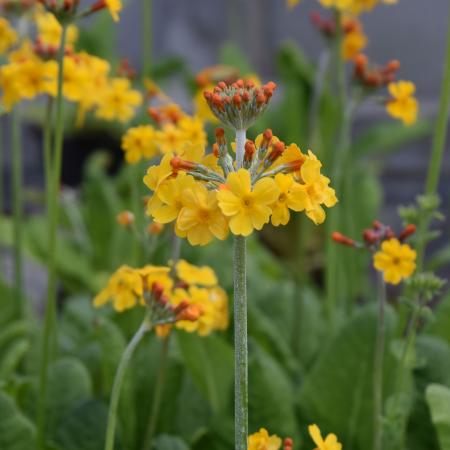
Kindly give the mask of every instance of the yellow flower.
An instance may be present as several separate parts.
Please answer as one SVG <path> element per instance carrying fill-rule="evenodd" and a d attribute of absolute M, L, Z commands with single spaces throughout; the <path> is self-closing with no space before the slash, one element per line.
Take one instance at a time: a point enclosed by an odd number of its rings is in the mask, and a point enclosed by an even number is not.
<path fill-rule="evenodd" d="M 66 99 L 73 102 L 79 102 L 86 94 L 85 88 L 90 84 L 90 73 L 83 61 L 79 59 L 77 55 L 64 57 L 63 81 L 63 94 Z M 57 93 L 56 80 L 51 91 L 54 96 Z"/>
<path fill-rule="evenodd" d="M 300 2 L 300 0 L 286 0 L 288 8 L 291 9 L 298 5 Z"/>
<path fill-rule="evenodd" d="M 148 290 L 151 290 L 153 284 L 157 283 L 163 287 L 165 294 L 169 295 L 173 286 L 173 281 L 170 275 L 170 267 L 164 266 L 159 266 L 147 265 L 142 268 L 136 270 L 142 278 L 146 285 Z"/>
<path fill-rule="evenodd" d="M 386 240 L 382 243 L 381 248 L 374 256 L 374 267 L 379 271 L 383 272 L 385 282 L 392 284 L 398 284 L 403 279 L 410 277 L 415 270 L 416 266 L 416 252 L 407 244 L 401 244 L 397 239 L 393 238 L 393 239 Z"/>
<path fill-rule="evenodd" d="M 45 45 L 49 45 L 55 47 L 59 47 L 61 38 L 62 27 L 56 18 L 52 13 L 44 12 L 38 12 L 36 16 L 36 21 L 38 37 L 41 43 Z M 76 41 L 78 37 L 78 31 L 77 27 L 73 25 L 69 25 L 67 28 L 67 34 L 66 38 L 67 46 L 71 47 Z"/>
<path fill-rule="evenodd" d="M 95 307 L 100 307 L 111 301 L 115 310 L 119 312 L 132 308 L 141 301 L 143 294 L 143 281 L 142 277 L 138 271 L 127 266 L 121 266 L 110 278 L 106 287 L 95 297 L 93 302 Z"/>
<path fill-rule="evenodd" d="M 193 188 L 196 183 L 192 176 L 181 173 L 175 178 L 172 178 L 163 183 L 160 184 L 156 192 L 157 196 L 161 203 L 156 202 L 148 205 L 148 211 L 152 216 L 155 222 L 161 223 L 165 224 L 176 220 L 181 210 L 184 206 L 184 195 L 185 191 Z"/>
<path fill-rule="evenodd" d="M 17 32 L 14 29 L 6 19 L 0 16 L 0 56 L 8 50 L 17 42 L 18 38 Z"/>
<path fill-rule="evenodd" d="M 261 428 L 258 432 L 254 433 L 248 437 L 248 450 L 278 450 L 282 444 L 282 440 L 277 435 L 273 435 L 269 436 L 268 432 L 265 428 Z"/>
<path fill-rule="evenodd" d="M 170 162 L 173 157 L 173 154 L 166 154 L 162 159 L 159 165 L 150 166 L 148 169 L 146 174 L 143 179 L 145 185 L 151 190 L 155 192 L 158 190 L 160 185 L 169 178 L 172 174 L 172 168 Z"/>
<path fill-rule="evenodd" d="M 176 265 L 176 269 L 177 277 L 182 281 L 190 285 L 195 284 L 209 287 L 217 285 L 218 282 L 217 277 L 213 270 L 208 266 L 204 266 L 200 267 L 193 265 L 184 260 L 179 260 Z"/>
<path fill-rule="evenodd" d="M 342 444 L 338 442 L 336 434 L 328 434 L 324 440 L 322 437 L 320 429 L 317 425 L 314 424 L 309 426 L 309 433 L 314 442 L 318 446 L 314 450 L 342 450 Z"/>
<path fill-rule="evenodd" d="M 197 117 L 206 122 L 209 122 L 213 124 L 219 123 L 219 121 L 216 117 L 212 112 L 203 94 L 204 90 L 212 90 L 214 87 L 214 85 L 210 84 L 197 91 L 193 99 L 195 113 Z"/>
<path fill-rule="evenodd" d="M 119 21 L 119 14 L 122 9 L 122 4 L 121 0 L 105 0 L 106 6 L 110 13 L 114 21 Z"/>
<path fill-rule="evenodd" d="M 217 195 L 219 205 L 224 215 L 230 217 L 229 225 L 233 234 L 247 236 L 251 234 L 254 229 L 261 230 L 264 224 L 268 222 L 272 211 L 270 207 L 277 199 L 279 194 L 279 189 L 273 179 L 269 178 L 263 178 L 257 181 L 252 189 L 250 173 L 245 169 L 240 169 L 236 172 L 228 174 L 226 186 L 223 186 Z"/>
<path fill-rule="evenodd" d="M 180 130 L 183 135 L 183 139 L 189 142 L 194 145 L 205 147 L 207 143 L 207 136 L 204 128 L 204 124 L 202 120 L 198 117 L 194 117 L 186 115 L 181 118 L 177 124 Z"/>
<path fill-rule="evenodd" d="M 182 132 L 178 127 L 171 123 L 167 123 L 163 125 L 161 130 L 156 132 L 155 137 L 156 142 L 159 148 L 162 153 L 174 153 L 182 147 L 185 143 L 184 136 Z"/>
<path fill-rule="evenodd" d="M 206 245 L 215 237 L 223 241 L 228 235 L 228 224 L 227 220 L 222 213 L 217 202 L 217 193 L 212 191 L 208 191 L 205 186 L 197 182 L 191 188 L 186 190 L 183 194 L 182 200 L 183 206 L 178 216 L 177 227 L 188 240 L 191 245 Z"/>
<path fill-rule="evenodd" d="M 417 100 L 414 96 L 415 90 L 415 84 L 408 81 L 399 81 L 396 83 L 391 83 L 387 86 L 392 98 L 387 101 L 386 108 L 388 114 L 395 118 L 402 120 L 405 125 L 410 125 L 416 122 L 419 108 Z"/>
<path fill-rule="evenodd" d="M 128 129 L 124 136 L 122 138 L 122 149 L 125 153 L 125 158 L 128 163 L 136 163 L 143 159 L 150 159 L 156 155 L 156 147 L 154 143 L 154 139 L 155 131 L 153 127 L 149 125 L 143 125 Z"/>
<path fill-rule="evenodd" d="M 320 173 L 321 163 L 310 150 L 306 159 L 300 169 L 300 174 L 303 184 L 300 184 L 301 191 L 300 200 L 302 207 L 306 214 L 316 225 L 324 222 L 326 215 L 324 210 L 321 205 L 323 204 L 327 207 L 332 207 L 338 202 L 334 189 L 329 187 L 330 180 Z"/>
<path fill-rule="evenodd" d="M 109 87 L 108 86 L 96 113 L 98 117 L 108 120 L 118 120 L 124 123 L 129 121 L 134 116 L 136 108 L 142 104 L 142 96 L 138 91 L 131 89 L 129 80 L 125 78 L 115 78 L 110 81 Z"/>
<path fill-rule="evenodd" d="M 295 182 L 292 176 L 290 175 L 280 173 L 275 176 L 274 180 L 279 189 L 279 195 L 275 203 L 271 205 L 272 211 L 271 221 L 274 226 L 285 225 L 289 222 L 290 218 L 289 208 L 295 211 L 301 211 L 304 207 L 301 200 L 302 198 L 301 186 Z"/>
<path fill-rule="evenodd" d="M 345 32 L 342 43 L 342 56 L 346 61 L 352 60 L 356 56 L 362 52 L 367 45 L 367 37 L 364 33 L 362 26 L 359 20 L 349 17 L 344 17 L 343 22 L 344 30 L 347 24 L 351 27 L 349 32 Z"/>

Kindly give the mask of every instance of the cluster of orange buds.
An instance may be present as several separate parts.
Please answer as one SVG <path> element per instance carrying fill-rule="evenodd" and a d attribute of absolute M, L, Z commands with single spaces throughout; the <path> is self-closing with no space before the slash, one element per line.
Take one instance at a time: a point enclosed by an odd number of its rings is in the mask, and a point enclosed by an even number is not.
<path fill-rule="evenodd" d="M 159 282 L 153 282 L 151 286 L 146 286 L 144 293 L 144 301 L 148 307 L 153 326 L 154 325 L 166 325 L 175 323 L 182 320 L 195 321 L 201 316 L 202 312 L 199 306 L 191 303 L 187 300 L 183 300 L 176 306 L 172 305 L 168 296 L 164 292 L 164 288 Z"/>
<path fill-rule="evenodd" d="M 395 238 L 402 242 L 412 235 L 416 232 L 416 226 L 412 224 L 408 224 L 404 229 L 397 234 L 393 231 L 391 227 L 377 220 L 372 223 L 372 227 L 364 230 L 362 236 L 362 242 L 357 241 L 338 232 L 332 232 L 332 239 L 337 243 L 347 246 L 357 248 L 366 248 L 371 250 L 380 245 L 383 241 Z"/>
<path fill-rule="evenodd" d="M 58 45 L 47 44 L 43 43 L 41 39 L 37 37 L 34 43 L 33 48 L 34 53 L 38 56 L 45 60 L 49 60 L 56 59 L 59 49 Z M 73 49 L 66 47 L 65 50 L 65 56 L 73 55 Z"/>
<path fill-rule="evenodd" d="M 235 82 L 230 84 L 223 81 L 219 82 L 213 90 L 204 92 L 204 96 L 213 114 L 223 123 L 237 130 L 245 130 L 264 112 L 276 88 L 275 82 L 270 82 L 261 87 L 256 87 L 254 83 L 250 81 L 244 82 L 241 78 Z"/>
<path fill-rule="evenodd" d="M 292 438 L 288 437 L 286 437 L 283 442 L 283 450 L 293 450 L 293 447 L 294 443 Z"/>
<path fill-rule="evenodd" d="M 325 18 L 321 15 L 319 11 L 313 11 L 310 15 L 310 20 L 314 27 L 326 38 L 332 38 L 336 36 L 337 32 L 337 28 L 335 19 L 331 18 Z M 342 31 L 344 34 L 348 34 L 352 33 L 361 29 L 361 23 L 356 18 L 352 17 L 344 17 L 342 20 Z"/>
<path fill-rule="evenodd" d="M 42 4 L 47 11 L 52 13 L 57 19 L 61 23 L 65 23 L 69 22 L 73 19 L 77 12 L 80 0 L 64 0 L 60 1 L 56 0 L 38 0 L 38 3 Z"/>
<path fill-rule="evenodd" d="M 151 119 L 159 126 L 165 123 L 177 124 L 180 119 L 185 115 L 178 105 L 174 103 L 168 103 L 158 106 L 152 106 L 147 109 L 147 112 Z"/>
<path fill-rule="evenodd" d="M 124 77 L 129 79 L 131 80 L 135 78 L 136 74 L 136 70 L 133 68 L 131 66 L 128 59 L 126 58 L 122 58 L 117 69 L 117 73 L 120 77 Z"/>
<path fill-rule="evenodd" d="M 239 72 L 235 67 L 223 65 L 216 65 L 205 68 L 196 75 L 195 82 L 198 88 L 204 88 L 211 84 L 215 84 L 223 79 L 227 84 L 231 84 L 239 78 Z"/>
<path fill-rule="evenodd" d="M 363 54 L 358 54 L 354 60 L 354 79 L 364 87 L 368 89 L 375 89 L 387 85 L 395 80 L 396 74 L 400 67 L 400 62 L 397 60 L 392 60 L 383 67 L 379 67 L 371 65 L 367 56 Z"/>

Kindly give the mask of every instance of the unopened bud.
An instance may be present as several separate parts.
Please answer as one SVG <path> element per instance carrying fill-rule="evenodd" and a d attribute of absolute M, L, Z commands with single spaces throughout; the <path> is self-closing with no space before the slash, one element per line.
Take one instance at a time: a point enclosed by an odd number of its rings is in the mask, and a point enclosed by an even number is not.
<path fill-rule="evenodd" d="M 171 159 L 170 163 L 174 172 L 177 173 L 179 170 L 186 171 L 194 170 L 197 166 L 197 164 L 193 162 L 185 160 L 184 160 L 178 156 L 176 156 Z"/>
<path fill-rule="evenodd" d="M 283 141 L 279 141 L 277 142 L 276 142 L 272 145 L 272 149 L 268 156 L 268 158 L 272 163 L 282 155 L 285 149 L 285 145 Z"/>
<path fill-rule="evenodd" d="M 251 162 L 256 152 L 255 144 L 250 140 L 248 140 L 245 144 L 245 150 L 244 157 L 244 161 Z"/>
<path fill-rule="evenodd" d="M 116 216 L 116 220 L 118 224 L 124 227 L 128 227 L 134 223 L 135 219 L 135 217 L 133 213 L 129 211 L 122 211 Z"/>
<path fill-rule="evenodd" d="M 416 227 L 414 224 L 408 224 L 402 231 L 399 235 L 399 240 L 402 241 L 406 239 L 410 236 L 415 233 L 417 228 Z"/>
<path fill-rule="evenodd" d="M 156 222 L 152 222 L 152 223 L 148 225 L 147 230 L 149 234 L 156 235 L 160 234 L 163 230 L 164 229 L 164 225 Z"/>
<path fill-rule="evenodd" d="M 351 247 L 355 247 L 356 244 L 354 240 L 346 236 L 339 232 L 333 232 L 331 236 L 333 241 L 337 243 Z"/>

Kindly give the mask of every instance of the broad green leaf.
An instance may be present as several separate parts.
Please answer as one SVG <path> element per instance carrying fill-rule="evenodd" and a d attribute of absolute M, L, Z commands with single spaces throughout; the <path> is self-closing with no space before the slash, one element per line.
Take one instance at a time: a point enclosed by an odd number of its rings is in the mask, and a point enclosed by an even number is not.
<path fill-rule="evenodd" d="M 381 155 L 393 152 L 410 143 L 431 135 L 431 123 L 424 121 L 420 121 L 415 124 L 410 126 L 406 126 L 400 123 L 392 122 L 381 123 L 371 128 L 367 131 L 355 141 L 352 147 L 352 154 L 358 157 L 372 155 Z"/>
<path fill-rule="evenodd" d="M 426 391 L 426 399 L 431 412 L 432 421 L 437 432 L 440 445 L 440 450 L 450 450 L 450 388 L 437 384 L 430 384 Z"/>
<path fill-rule="evenodd" d="M 64 412 L 54 436 L 55 443 L 63 450 L 96 450 L 103 449 L 107 422 L 108 408 L 106 404 L 93 400 L 87 400 Z M 116 441 L 115 449 L 118 450 L 123 448 L 116 437 Z"/>
<path fill-rule="evenodd" d="M 231 388 L 233 379 L 233 349 L 229 344 L 219 337 L 214 335 L 203 337 L 193 334 L 182 332 L 177 332 L 177 340 L 185 364 L 194 381 L 198 387 L 210 404 L 213 411 L 218 412 L 224 409 L 230 401 Z"/>
<path fill-rule="evenodd" d="M 325 347 L 315 365 L 305 378 L 301 386 L 299 394 L 299 406 L 304 417 L 311 423 L 320 423 L 324 430 L 336 433 L 339 437 L 345 448 L 370 448 L 372 440 L 373 387 L 372 382 L 374 346 L 377 322 L 377 310 L 369 304 L 355 314 L 340 331 L 333 341 Z M 384 362 L 384 395 L 386 399 L 391 393 L 395 376 L 396 362 L 392 355 L 386 350 Z M 388 349 L 394 328 L 395 317 L 391 309 L 386 309 L 386 349 Z"/>
<path fill-rule="evenodd" d="M 30 348 L 30 343 L 28 339 L 24 338 L 21 338 L 14 341 L 2 355 L 0 363 L 0 379 L 7 379 L 14 371 L 18 366 L 27 353 Z"/>
<path fill-rule="evenodd" d="M 3 450 L 30 450 L 34 449 L 36 444 L 35 439 L 35 430 L 34 426 L 18 409 L 15 404 L 13 399 L 3 392 L 0 392 L 0 448 Z"/>

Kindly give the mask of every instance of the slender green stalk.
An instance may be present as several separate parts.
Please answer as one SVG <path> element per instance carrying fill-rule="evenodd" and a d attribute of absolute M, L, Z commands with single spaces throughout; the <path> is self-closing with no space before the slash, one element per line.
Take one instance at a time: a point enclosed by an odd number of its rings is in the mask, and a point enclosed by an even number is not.
<path fill-rule="evenodd" d="M 20 113 L 17 106 L 11 113 L 12 137 L 12 169 L 13 191 L 13 211 L 14 233 L 14 286 L 16 298 L 17 312 L 17 316 L 20 317 L 24 314 L 25 308 L 23 292 L 23 232 L 22 228 L 23 220 L 23 214 L 22 159 L 21 132 L 21 126 Z"/>
<path fill-rule="evenodd" d="M 436 194 L 440 175 L 447 134 L 450 102 L 450 26 L 447 32 L 446 52 L 443 77 L 442 81 L 439 108 L 435 126 L 430 160 L 425 188 L 425 195 L 431 195 Z M 426 232 L 430 222 L 422 219 L 419 223 L 417 235 L 417 261 L 418 271 L 422 270 L 424 261 L 424 256 L 426 245 Z M 450 24 L 450 14 L 449 19 Z"/>
<path fill-rule="evenodd" d="M 2 120 L 0 120 L 0 216 L 3 215 L 4 203 L 4 191 L 3 187 L 4 175 L 4 149 Z"/>
<path fill-rule="evenodd" d="M 153 16 L 152 12 L 152 0 L 143 0 L 142 23 L 143 30 L 142 37 L 142 47 L 143 51 L 142 58 L 142 68 L 143 76 L 150 76 L 152 57 L 152 49 L 153 45 L 152 32 L 152 20 Z"/>
<path fill-rule="evenodd" d="M 52 144 L 52 133 L 53 113 L 53 109 L 54 103 L 53 99 L 50 95 L 47 100 L 46 111 L 45 116 L 43 136 L 43 144 L 44 166 L 46 185 L 46 201 L 48 206 L 50 202 L 50 189 L 51 183 L 48 181 L 51 179 L 52 155 L 51 142 Z"/>
<path fill-rule="evenodd" d="M 382 450 L 382 437 L 383 409 L 383 374 L 385 343 L 385 317 L 386 295 L 386 288 L 382 273 L 378 273 L 379 296 L 378 305 L 379 311 L 378 316 L 376 337 L 374 357 L 373 386 L 373 450 Z"/>
<path fill-rule="evenodd" d="M 234 236 L 234 255 L 233 259 L 234 281 L 234 317 L 235 371 L 235 450 L 247 450 L 248 422 L 248 365 L 247 322 L 247 303 L 246 280 L 246 238 L 242 236 Z"/>
<path fill-rule="evenodd" d="M 105 442 L 105 450 L 113 450 L 114 448 L 115 433 L 116 429 L 118 407 L 119 403 L 120 395 L 125 373 L 135 349 L 147 332 L 151 331 L 151 325 L 147 318 L 146 318 L 130 341 L 123 354 L 116 372 L 112 390 L 109 408 Z"/>
<path fill-rule="evenodd" d="M 158 422 L 162 396 L 164 389 L 168 356 L 170 333 L 167 337 L 163 338 L 162 346 L 160 354 L 158 370 L 153 399 L 151 414 L 150 416 L 143 448 L 143 450 L 151 450 L 153 440 Z"/>
<path fill-rule="evenodd" d="M 50 164 L 46 167 L 48 179 L 46 180 L 48 197 L 47 202 L 49 224 L 48 229 L 48 293 L 45 314 L 42 355 L 40 372 L 38 412 L 37 437 L 39 448 L 45 449 L 46 409 L 47 383 L 47 376 L 52 344 L 52 340 L 56 341 L 55 329 L 56 307 L 56 261 L 59 189 L 61 173 L 64 127 L 63 102 L 63 87 L 64 55 L 67 29 L 67 25 L 63 23 L 57 60 L 58 68 L 55 125 L 55 131 L 52 160 Z"/>

